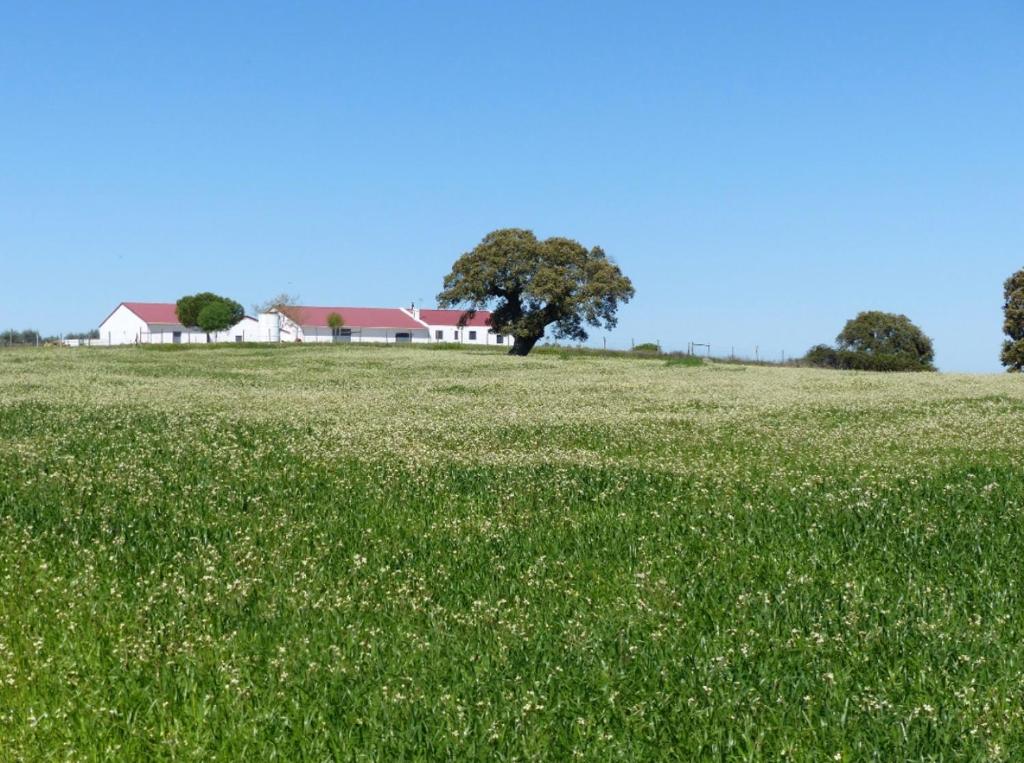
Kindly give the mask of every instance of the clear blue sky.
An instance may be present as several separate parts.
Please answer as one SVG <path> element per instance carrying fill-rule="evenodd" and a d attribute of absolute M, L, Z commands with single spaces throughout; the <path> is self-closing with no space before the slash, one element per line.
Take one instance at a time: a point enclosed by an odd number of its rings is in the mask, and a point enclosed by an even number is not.
<path fill-rule="evenodd" d="M 311 304 L 388 305 L 432 302 L 451 263 L 491 229 L 514 226 L 603 246 L 635 283 L 638 295 L 623 309 L 608 346 L 655 340 L 672 349 L 707 340 L 718 351 L 800 354 L 813 343 L 832 340 L 845 320 L 863 308 L 905 312 L 933 337 L 943 370 L 997 371 L 1002 280 L 1024 264 L 1024 4 L 1018 1 L 887 2 L 448 3 L 137 3 L 3 3 L 0 11 L 0 325 L 56 332 L 94 328 L 120 300 L 170 301 L 199 289 L 223 292 L 248 305 L 285 289 Z"/>

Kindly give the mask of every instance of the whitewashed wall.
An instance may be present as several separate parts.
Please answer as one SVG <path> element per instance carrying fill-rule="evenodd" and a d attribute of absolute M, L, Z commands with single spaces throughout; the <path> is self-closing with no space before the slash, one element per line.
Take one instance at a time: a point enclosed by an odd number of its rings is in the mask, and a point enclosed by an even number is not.
<path fill-rule="evenodd" d="M 130 344 L 138 342 L 142 333 L 148 331 L 148 326 L 142 319 L 124 305 L 120 305 L 99 327 L 100 336 L 98 341 L 94 340 L 89 344 L 113 345 Z"/>
<path fill-rule="evenodd" d="M 384 329 L 349 327 L 351 331 L 350 339 L 351 343 L 365 342 L 386 343 L 390 344 L 396 342 L 396 334 L 401 333 L 409 334 L 411 343 L 429 343 L 429 335 L 426 329 Z M 306 326 L 301 328 L 299 336 L 303 342 L 324 343 L 330 343 L 334 341 L 330 327 L 320 327 Z"/>
<path fill-rule="evenodd" d="M 100 338 L 80 343 L 92 346 L 109 346 L 129 344 L 175 344 L 175 333 L 180 333 L 180 344 L 200 344 L 208 342 L 204 332 L 187 329 L 178 324 L 148 324 L 126 306 L 120 305 L 99 327 Z M 247 317 L 227 331 L 212 333 L 210 339 L 215 342 L 259 341 L 258 331 L 259 325 L 255 319 Z"/>
<path fill-rule="evenodd" d="M 499 336 L 486 327 L 475 327 L 457 328 L 449 326 L 443 326 L 429 325 L 429 334 L 431 341 L 478 345 L 510 345 L 513 341 L 508 337 L 502 337 L 499 342 Z M 440 338 L 437 337 L 440 331 Z"/>

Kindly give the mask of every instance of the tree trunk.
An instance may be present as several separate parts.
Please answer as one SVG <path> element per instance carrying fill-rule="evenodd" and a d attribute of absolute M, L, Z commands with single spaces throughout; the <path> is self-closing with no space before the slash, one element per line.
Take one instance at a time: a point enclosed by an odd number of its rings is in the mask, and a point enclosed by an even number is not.
<path fill-rule="evenodd" d="M 513 344 L 508 353 L 509 355 L 518 356 L 526 356 L 533 348 L 536 343 L 541 339 L 543 335 L 529 337 L 523 337 L 515 336 Z"/>

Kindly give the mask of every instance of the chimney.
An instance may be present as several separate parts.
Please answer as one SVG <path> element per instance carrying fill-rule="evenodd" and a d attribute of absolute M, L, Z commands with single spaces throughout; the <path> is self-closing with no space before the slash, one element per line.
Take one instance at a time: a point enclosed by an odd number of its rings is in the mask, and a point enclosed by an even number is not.
<path fill-rule="evenodd" d="M 414 302 L 411 304 L 410 311 L 412 315 L 415 320 L 420 320 L 420 309 L 416 307 Z"/>

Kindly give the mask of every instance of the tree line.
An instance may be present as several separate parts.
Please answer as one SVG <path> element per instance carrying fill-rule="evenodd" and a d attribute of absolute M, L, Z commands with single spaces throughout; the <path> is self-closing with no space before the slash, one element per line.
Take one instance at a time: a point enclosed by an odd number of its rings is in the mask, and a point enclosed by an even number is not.
<path fill-rule="evenodd" d="M 23 345 L 31 345 L 57 343 L 62 340 L 73 339 L 85 340 L 99 338 L 99 332 L 97 328 L 84 332 L 72 332 L 61 335 L 45 335 L 34 329 L 17 330 L 9 329 L 0 332 L 0 346 Z"/>

